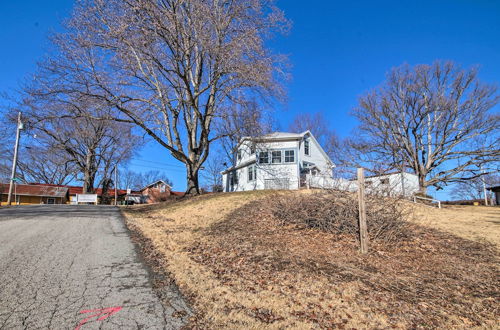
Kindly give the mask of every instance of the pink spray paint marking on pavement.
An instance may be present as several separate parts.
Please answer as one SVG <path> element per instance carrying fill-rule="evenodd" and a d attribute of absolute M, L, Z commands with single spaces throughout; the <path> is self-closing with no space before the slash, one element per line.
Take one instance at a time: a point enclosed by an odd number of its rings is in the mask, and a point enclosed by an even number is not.
<path fill-rule="evenodd" d="M 122 309 L 121 305 L 116 307 L 113 307 L 100 309 L 88 310 L 84 310 L 80 311 L 80 314 L 94 313 L 81 321 L 75 329 L 75 330 L 79 330 L 82 326 L 92 319 L 97 317 L 96 321 L 101 321 L 116 313 Z"/>

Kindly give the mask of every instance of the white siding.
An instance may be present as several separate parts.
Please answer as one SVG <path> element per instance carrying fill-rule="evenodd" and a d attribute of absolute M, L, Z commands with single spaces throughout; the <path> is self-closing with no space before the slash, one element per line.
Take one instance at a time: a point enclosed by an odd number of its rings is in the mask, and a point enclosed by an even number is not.
<path fill-rule="evenodd" d="M 268 189 L 299 189 L 301 181 L 301 170 L 303 166 L 303 161 L 307 161 L 310 164 L 314 164 L 320 171 L 319 175 L 332 177 L 332 164 L 328 157 L 322 152 L 320 147 L 315 139 L 307 133 L 304 136 L 308 138 L 310 142 L 310 154 L 305 156 L 304 151 L 303 137 L 297 134 L 283 138 L 272 139 L 265 142 L 256 142 L 255 147 L 256 151 L 253 155 L 250 151 L 250 146 L 255 142 L 244 140 L 239 147 L 240 158 L 236 157 L 236 169 L 223 174 L 223 187 L 225 192 L 234 191 L 242 191 Z M 259 152 L 269 152 L 269 164 L 259 164 Z M 291 163 L 285 163 L 285 150 L 294 150 L 294 161 Z M 272 163 L 272 151 L 281 151 L 281 163 Z M 256 178 L 250 181 L 248 179 L 248 171 L 252 166 L 256 166 Z M 238 178 L 237 184 L 231 185 L 231 173 L 235 173 Z"/>
<path fill-rule="evenodd" d="M 371 191 L 380 192 L 385 192 L 390 195 L 395 196 L 401 196 L 403 193 L 402 179 L 404 184 L 404 193 L 405 197 L 410 197 L 414 195 L 419 189 L 418 178 L 416 175 L 409 173 L 404 173 L 403 176 L 399 172 L 394 174 L 390 174 L 373 177 L 367 177 L 365 180 L 367 188 L 367 192 Z"/>
<path fill-rule="evenodd" d="M 315 139 L 311 136 L 304 136 L 309 142 L 309 155 L 305 155 L 304 141 L 300 141 L 300 149 L 299 158 L 301 162 L 301 169 L 303 166 L 304 162 L 311 163 L 318 167 L 320 171 L 319 175 L 321 176 L 332 177 L 332 165 L 325 156 L 321 150 L 319 145 Z"/>

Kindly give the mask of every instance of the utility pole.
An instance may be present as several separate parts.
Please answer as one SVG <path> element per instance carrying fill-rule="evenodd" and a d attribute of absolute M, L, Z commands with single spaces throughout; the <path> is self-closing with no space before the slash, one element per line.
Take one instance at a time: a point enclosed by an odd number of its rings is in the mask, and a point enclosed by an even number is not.
<path fill-rule="evenodd" d="M 23 128 L 23 125 L 21 121 L 21 111 L 20 113 L 19 111 L 18 116 L 16 135 L 16 140 L 15 145 L 13 162 L 9 190 L 7 202 L 7 205 L 11 205 L 12 201 L 12 195 L 14 188 L 14 181 L 16 173 L 17 166 L 18 150 L 19 143 L 20 137 L 20 132 Z"/>
<path fill-rule="evenodd" d="M 117 165 L 115 165 L 115 170 L 114 168 L 115 176 L 115 203 L 114 203 L 116 207 L 117 203 L 118 194 L 117 192 L 118 182 L 118 178 Z"/>
<path fill-rule="evenodd" d="M 483 188 L 483 192 L 484 196 L 485 206 L 488 206 L 488 200 L 487 193 L 486 184 L 484 176 L 484 170 L 481 164 L 481 171 L 483 175 L 480 177 L 482 182 Z"/>

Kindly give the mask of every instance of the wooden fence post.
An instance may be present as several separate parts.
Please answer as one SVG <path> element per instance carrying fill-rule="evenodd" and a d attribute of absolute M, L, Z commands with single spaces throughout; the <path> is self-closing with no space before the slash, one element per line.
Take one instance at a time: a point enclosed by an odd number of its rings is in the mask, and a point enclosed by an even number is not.
<path fill-rule="evenodd" d="M 359 209 L 359 233 L 361 253 L 368 253 L 368 236 L 366 218 L 365 193 L 365 185 L 364 168 L 358 168 L 357 171 L 358 187 Z"/>

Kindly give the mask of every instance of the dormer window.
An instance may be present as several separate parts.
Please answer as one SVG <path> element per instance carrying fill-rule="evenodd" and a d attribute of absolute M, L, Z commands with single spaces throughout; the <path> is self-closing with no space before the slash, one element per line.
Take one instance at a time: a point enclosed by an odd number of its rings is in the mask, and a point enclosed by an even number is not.
<path fill-rule="evenodd" d="M 305 155 L 308 155 L 309 157 L 310 153 L 310 149 L 309 140 L 304 140 L 304 151 Z"/>
<path fill-rule="evenodd" d="M 242 154 L 241 155 L 241 150 L 238 150 L 237 155 L 237 160 L 241 160 Z"/>
<path fill-rule="evenodd" d="M 256 150 L 255 143 L 251 143 L 250 148 L 250 153 L 251 155 L 255 154 Z"/>

